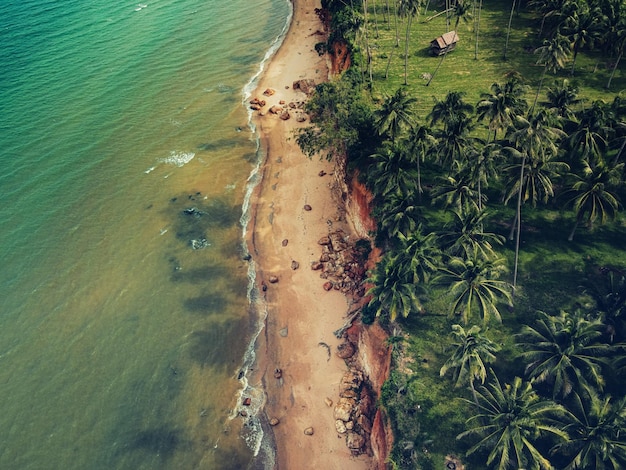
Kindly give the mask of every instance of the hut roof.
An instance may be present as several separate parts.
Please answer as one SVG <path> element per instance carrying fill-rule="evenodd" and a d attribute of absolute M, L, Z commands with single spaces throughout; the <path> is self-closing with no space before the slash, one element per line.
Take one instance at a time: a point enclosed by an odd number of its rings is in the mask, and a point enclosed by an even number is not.
<path fill-rule="evenodd" d="M 431 44 L 436 45 L 441 49 L 442 49 L 452 44 L 456 43 L 459 39 L 458 35 L 457 35 L 456 31 L 450 31 L 437 38 L 433 40 Z"/>

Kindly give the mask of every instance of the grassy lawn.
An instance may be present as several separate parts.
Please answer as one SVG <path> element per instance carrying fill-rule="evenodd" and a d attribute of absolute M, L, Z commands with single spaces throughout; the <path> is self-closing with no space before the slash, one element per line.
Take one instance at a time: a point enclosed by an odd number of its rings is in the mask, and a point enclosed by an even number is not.
<path fill-rule="evenodd" d="M 494 82 L 504 82 L 507 73 L 518 72 L 530 87 L 527 98 L 532 104 L 543 68 L 535 64 L 539 57 L 532 50 L 542 45 L 543 38 L 538 38 L 538 26 L 540 22 L 523 9 L 513 17 L 507 52 L 507 61 L 503 60 L 510 10 L 509 3 L 493 0 L 484 0 L 480 23 L 477 59 L 475 56 L 475 37 L 472 18 L 466 23 L 460 22 L 458 28 L 459 41 L 454 51 L 447 55 L 435 77 L 427 88 L 423 74 L 433 74 L 441 58 L 429 54 L 429 42 L 447 31 L 445 15 L 429 20 L 441 10 L 429 9 L 426 15 L 421 14 L 413 20 L 409 44 L 408 77 L 408 91 L 418 98 L 419 117 L 423 118 L 432 110 L 433 98 L 443 99 L 449 91 L 465 91 L 467 102 L 475 104 L 479 101 L 481 93 L 487 93 Z M 406 19 L 398 18 L 399 47 L 395 47 L 396 41 L 393 11 L 389 23 L 383 13 L 383 2 L 376 2 L 376 15 L 374 15 L 374 2 L 370 1 L 368 35 L 372 52 L 373 76 L 372 97 L 379 99 L 404 85 L 404 64 Z M 611 73 L 610 62 L 597 55 L 580 53 L 577 61 L 574 76 L 570 76 L 569 66 L 555 76 L 548 74 L 542 88 L 543 92 L 557 80 L 568 79 L 579 87 L 581 95 L 591 101 L 599 99 L 610 101 L 620 91 L 626 89 L 626 80 L 623 69 L 616 72 L 610 93 L 604 88 Z M 374 17 L 379 27 L 375 28 Z M 539 100 L 545 99 L 540 95 Z"/>

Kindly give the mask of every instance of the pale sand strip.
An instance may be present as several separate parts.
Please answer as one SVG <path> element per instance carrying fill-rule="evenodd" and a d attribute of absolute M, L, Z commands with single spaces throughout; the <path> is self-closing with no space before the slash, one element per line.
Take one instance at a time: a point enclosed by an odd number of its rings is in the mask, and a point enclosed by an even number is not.
<path fill-rule="evenodd" d="M 338 341 L 332 333 L 344 323 L 348 305 L 346 297 L 337 291 L 325 292 L 319 272 L 310 270 L 310 263 L 319 258 L 322 249 L 316 242 L 331 229 L 342 228 L 349 233 L 349 228 L 337 220 L 339 213 L 330 191 L 332 164 L 317 158 L 309 160 L 301 153 L 293 137 L 293 129 L 309 123 L 299 124 L 294 118 L 284 121 L 267 111 L 282 99 L 286 102 L 305 100 L 303 92 L 293 90 L 293 82 L 302 78 L 313 78 L 317 84 L 327 79 L 328 72 L 326 60 L 315 52 L 314 44 L 326 39 L 315 33 L 323 28 L 313 9 L 321 7 L 319 0 L 294 0 L 294 17 L 284 43 L 268 65 L 253 96 L 267 100 L 263 115 L 254 117 L 266 155 L 266 160 L 261 168 L 262 180 L 253 196 L 252 217 L 248 231 L 250 250 L 258 271 L 257 277 L 260 291 L 263 281 L 267 286 L 266 296 L 268 315 L 265 331 L 260 335 L 256 381 L 262 381 L 267 394 L 266 413 L 268 418 L 278 418 L 281 422 L 273 428 L 277 450 L 277 467 L 282 470 L 319 469 L 366 469 L 372 467 L 368 456 L 352 457 L 345 444 L 345 439 L 335 431 L 333 409 L 324 402 L 327 397 L 337 401 L 340 379 L 347 369 L 343 361 L 334 355 Z M 263 97 L 263 90 L 271 88 L 277 92 L 271 97 Z M 274 378 L 275 367 L 283 370 L 281 379 Z M 268 281 L 273 274 L 279 278 L 279 283 L 271 285 Z M 305 435 L 304 430 L 311 426 L 315 433 L 311 436 Z M 292 270 L 292 260 L 301 264 L 298 270 Z M 320 342 L 330 345 L 331 356 Z M 306 204 L 311 205 L 312 211 L 303 210 Z M 328 175 L 318 176 L 323 169 Z"/>

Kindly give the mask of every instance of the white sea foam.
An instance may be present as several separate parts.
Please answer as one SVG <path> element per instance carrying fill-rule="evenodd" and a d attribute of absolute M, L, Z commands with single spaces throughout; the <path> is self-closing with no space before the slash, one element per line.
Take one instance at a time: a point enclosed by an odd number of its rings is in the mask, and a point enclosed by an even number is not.
<path fill-rule="evenodd" d="M 195 157 L 195 152 L 185 152 L 171 151 L 170 156 L 160 160 L 161 162 L 179 167 L 183 166 L 190 161 Z"/>
<path fill-rule="evenodd" d="M 257 326 L 245 353 L 242 368 L 244 372 L 240 378 L 242 386 L 239 393 L 238 402 L 240 402 L 244 394 L 253 397 L 254 411 L 250 416 L 247 423 L 249 432 L 243 436 L 247 444 L 252 450 L 255 456 L 264 458 L 264 468 L 275 468 L 275 458 L 273 446 L 269 441 L 269 435 L 264 432 L 259 411 L 263 408 L 266 396 L 264 389 L 256 389 L 250 385 L 245 374 L 256 361 L 256 349 L 257 339 L 264 329 L 268 311 L 264 298 L 259 294 L 256 284 L 256 270 L 255 262 L 251 259 L 248 265 L 248 290 L 247 294 L 251 309 L 257 314 Z M 260 144 L 260 139 L 252 120 L 252 111 L 246 106 L 248 110 L 248 124 L 256 143 L 256 163 L 247 180 L 240 222 L 242 227 L 243 251 L 246 256 L 250 256 L 246 240 L 251 207 L 250 206 L 251 196 L 260 180 L 260 170 L 265 157 Z M 245 106 L 268 62 L 282 44 L 287 33 L 293 17 L 293 5 L 288 1 L 289 13 L 282 31 L 275 39 L 266 53 L 256 72 L 242 90 L 242 104 Z"/>

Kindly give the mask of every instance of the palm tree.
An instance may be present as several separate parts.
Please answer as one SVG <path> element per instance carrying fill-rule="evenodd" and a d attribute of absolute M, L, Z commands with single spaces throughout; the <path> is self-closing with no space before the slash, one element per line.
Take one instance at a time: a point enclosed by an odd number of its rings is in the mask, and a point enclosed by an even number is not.
<path fill-rule="evenodd" d="M 512 0 L 512 4 L 510 14 L 507 30 L 507 34 L 506 37 L 504 50 L 503 55 L 503 60 L 505 61 L 507 60 L 507 56 L 508 46 L 511 28 L 513 16 L 515 10 L 516 2 L 518 0 Z"/>
<path fill-rule="evenodd" d="M 496 358 L 495 354 L 500 348 L 499 346 L 481 333 L 481 328 L 475 325 L 466 330 L 460 325 L 456 324 L 451 326 L 451 330 L 452 341 L 449 346 L 454 347 L 452 354 L 440 369 L 440 376 L 443 377 L 448 371 L 452 371 L 453 375 L 452 377 L 456 388 L 467 383 L 470 387 L 475 402 L 478 406 L 478 401 L 474 385 L 474 381 L 479 381 L 483 385 L 487 376 L 486 364 L 494 362 Z"/>
<path fill-rule="evenodd" d="M 366 179 L 367 185 L 377 199 L 384 199 L 393 193 L 403 195 L 408 194 L 415 189 L 415 185 L 414 166 L 411 157 L 406 152 L 404 148 L 392 144 L 383 146 L 378 153 L 369 156 L 369 160 L 370 164 L 365 175 Z"/>
<path fill-rule="evenodd" d="M 570 41 L 572 45 L 573 53 L 572 64 L 570 73 L 573 77 L 577 57 L 581 48 L 587 45 L 591 47 L 599 40 L 602 31 L 605 27 L 607 20 L 598 7 L 590 8 L 586 2 L 577 2 L 577 6 L 565 20 L 562 30 L 564 34 Z"/>
<path fill-rule="evenodd" d="M 618 470 L 626 468 L 626 399 L 622 398 L 616 401 L 609 396 L 601 398 L 594 390 L 590 390 L 588 394 L 583 398 L 575 392 L 569 401 L 570 421 L 563 429 L 569 434 L 569 440 L 556 445 L 551 452 L 567 457 L 570 462 L 563 470 L 591 469 L 600 470 Z"/>
<path fill-rule="evenodd" d="M 390 137 L 394 143 L 396 138 L 405 128 L 409 128 L 413 126 L 415 112 L 413 107 L 417 101 L 416 97 L 409 96 L 405 90 L 398 88 L 393 96 L 388 96 L 384 101 L 380 109 L 374 110 L 374 125 L 379 135 L 386 135 Z"/>
<path fill-rule="evenodd" d="M 441 203 L 445 209 L 451 205 L 457 213 L 466 213 L 474 211 L 479 211 L 478 193 L 468 172 L 460 172 L 453 176 L 440 177 L 440 184 L 435 186 L 431 192 L 432 204 Z"/>
<path fill-rule="evenodd" d="M 558 440 L 567 440 L 567 434 L 556 425 L 555 419 L 566 414 L 564 407 L 549 400 L 544 400 L 539 397 L 530 384 L 517 377 L 509 384 L 502 385 L 494 374 L 492 381 L 486 386 L 479 386 L 477 390 L 479 406 L 479 413 L 468 420 L 468 429 L 457 436 L 457 440 L 476 435 L 480 440 L 467 451 L 468 456 L 481 449 L 489 452 L 486 463 L 491 468 L 501 470 L 530 468 L 548 470 L 553 468 L 549 460 L 536 447 L 538 442 L 547 438 L 554 438 Z"/>
<path fill-rule="evenodd" d="M 475 182 L 478 195 L 478 210 L 484 209 L 483 200 L 483 188 L 488 188 L 491 181 L 499 180 L 499 162 L 502 156 L 502 149 L 500 145 L 496 143 L 491 143 L 486 145 L 480 146 L 469 147 L 466 163 L 466 167 L 471 179 Z"/>
<path fill-rule="evenodd" d="M 623 56 L 624 48 L 626 44 L 626 5 L 622 2 L 616 1 L 612 14 L 608 17 L 611 22 L 607 36 L 609 46 L 612 53 L 617 56 L 614 63 L 610 76 L 607 83 L 606 88 L 610 89 L 613 78 Z"/>
<path fill-rule="evenodd" d="M 522 351 L 520 355 L 526 365 L 526 375 L 535 382 L 548 384 L 555 398 L 568 396 L 575 390 L 587 390 L 593 387 L 602 389 L 604 382 L 602 366 L 608 364 L 603 357 L 611 352 L 611 347 L 600 342 L 604 329 L 602 322 L 598 319 L 589 320 L 580 311 L 573 314 L 562 312 L 557 316 L 551 316 L 543 312 L 539 312 L 540 317 L 534 327 L 526 325 L 518 336 Z"/>
<path fill-rule="evenodd" d="M 467 157 L 468 152 L 475 144 L 477 140 L 471 135 L 474 125 L 470 119 L 461 117 L 457 119 L 447 121 L 443 129 L 435 130 L 434 135 L 436 139 L 436 144 L 434 149 L 437 163 L 446 168 L 460 170 L 463 166 Z"/>
<path fill-rule="evenodd" d="M 561 83 L 555 82 L 554 87 L 548 89 L 547 94 L 547 101 L 541 102 L 540 104 L 549 110 L 553 110 L 559 117 L 569 120 L 573 119 L 575 114 L 573 108 L 581 103 L 582 99 L 578 98 L 578 87 L 571 85 L 567 79 L 564 79 Z"/>
<path fill-rule="evenodd" d="M 436 138 L 432 135 L 431 131 L 427 126 L 421 125 L 413 125 L 410 130 L 407 139 L 407 150 L 413 157 L 416 164 L 417 174 L 417 188 L 420 199 L 423 192 L 421 181 L 421 162 L 424 162 L 426 157 L 436 145 Z"/>
<path fill-rule="evenodd" d="M 570 42 L 563 36 L 557 33 L 549 40 L 544 40 L 543 45 L 536 49 L 534 53 L 539 54 L 538 65 L 543 65 L 544 67 L 537 90 L 533 104 L 530 111 L 532 113 L 537 102 L 547 70 L 555 74 L 564 67 L 571 50 Z"/>
<path fill-rule="evenodd" d="M 481 94 L 481 98 L 476 107 L 478 120 L 488 119 L 489 125 L 489 130 L 493 132 L 493 140 L 496 139 L 498 131 L 502 131 L 512 124 L 516 116 L 523 114 L 527 110 L 528 105 L 523 96 L 525 88 L 519 80 L 513 78 L 502 85 L 498 83 L 491 84 L 491 93 L 485 93 Z"/>
<path fill-rule="evenodd" d="M 382 242 L 381 246 L 385 244 L 387 240 L 391 240 L 397 237 L 401 234 L 407 236 L 417 229 L 421 220 L 423 219 L 423 211 L 422 207 L 416 199 L 413 193 L 404 194 L 393 193 L 385 197 L 383 201 L 375 205 L 373 212 L 373 216 L 377 223 L 377 243 Z"/>
<path fill-rule="evenodd" d="M 451 312 L 453 314 L 460 315 L 465 325 L 476 312 L 481 318 L 485 325 L 493 320 L 501 323 L 501 315 L 496 305 L 499 300 L 503 299 L 510 304 L 511 300 L 510 287 L 508 283 L 497 279 L 506 269 L 504 265 L 504 259 L 485 259 L 476 253 L 469 259 L 454 257 L 449 260 L 447 267 L 441 269 L 441 273 L 434 278 L 433 282 L 448 287 L 453 298 Z"/>
<path fill-rule="evenodd" d="M 577 157 L 590 163 L 600 162 L 605 154 L 608 147 L 608 143 L 613 133 L 611 125 L 611 108 L 602 101 L 597 100 L 588 108 L 580 111 L 575 114 L 577 120 L 575 129 L 573 129 L 568 138 L 568 146 L 573 154 L 572 157 Z"/>
<path fill-rule="evenodd" d="M 527 119 L 517 116 L 513 127 L 509 128 L 506 139 L 513 145 L 505 149 L 513 155 L 522 159 L 520 167 L 519 188 L 517 195 L 517 205 L 516 216 L 511 229 L 511 238 L 515 228 L 517 229 L 513 281 L 513 288 L 516 288 L 521 228 L 521 206 L 523 198 L 524 174 L 527 159 L 540 160 L 546 160 L 558 152 L 557 139 L 563 135 L 562 131 L 552 126 L 551 118 L 546 112 L 540 111 L 536 115 L 532 115 Z"/>
<path fill-rule="evenodd" d="M 613 344 L 617 338 L 618 342 L 624 340 L 624 318 L 626 318 L 626 275 L 622 270 L 609 267 L 602 267 L 599 271 L 599 275 L 593 276 L 586 282 L 584 293 L 589 295 L 595 301 L 595 309 L 599 312 L 606 327 L 606 333 L 608 337 L 609 343 Z"/>
<path fill-rule="evenodd" d="M 586 222 L 591 231 L 596 220 L 603 224 L 608 218 L 613 218 L 619 209 L 620 203 L 618 196 L 613 190 L 622 184 L 621 175 L 624 169 L 624 162 L 612 166 L 608 164 L 601 164 L 594 167 L 586 166 L 583 176 L 574 175 L 575 181 L 565 195 L 573 196 L 566 202 L 566 206 L 571 205 L 576 215 L 576 221 L 567 240 L 572 241 L 576 230 L 581 222 Z"/>
<path fill-rule="evenodd" d="M 478 48 L 479 40 L 480 20 L 480 16 L 481 16 L 483 0 L 479 0 L 478 9 L 478 11 L 475 17 L 475 41 L 474 60 L 478 60 Z"/>
<path fill-rule="evenodd" d="M 464 101 L 465 92 L 454 91 L 447 94 L 444 100 L 435 99 L 435 103 L 431 111 L 428 116 L 431 125 L 435 125 L 441 122 L 446 127 L 453 122 L 467 119 L 473 113 L 474 109 L 472 105 Z"/>
<path fill-rule="evenodd" d="M 486 211 L 460 211 L 453 210 L 454 219 L 447 229 L 438 234 L 439 241 L 443 249 L 449 255 L 467 259 L 473 257 L 475 253 L 480 257 L 487 259 L 492 259 L 497 256 L 493 248 L 494 245 L 502 245 L 504 241 L 504 237 L 494 233 L 484 231 L 484 222 L 487 215 Z"/>
<path fill-rule="evenodd" d="M 404 85 L 408 85 L 408 68 L 409 46 L 412 19 L 419 14 L 419 10 L 422 5 L 422 0 L 399 0 L 398 5 L 398 11 L 401 16 L 407 18 L 405 45 L 405 62 Z"/>
<path fill-rule="evenodd" d="M 407 235 L 398 232 L 397 239 L 396 254 L 394 261 L 400 272 L 412 272 L 412 281 L 415 283 L 427 283 L 430 279 L 431 275 L 437 270 L 441 253 L 437 243 L 437 237 L 434 232 L 426 233 L 421 223 L 417 229 Z"/>
<path fill-rule="evenodd" d="M 413 283 L 411 278 L 413 273 L 402 271 L 397 267 L 389 255 L 385 255 L 377 264 L 367 281 L 373 286 L 367 291 L 367 295 L 372 297 L 367 306 L 374 310 L 376 317 L 388 317 L 391 322 L 395 321 L 400 314 L 405 318 L 412 312 L 422 311 L 422 307 L 417 295 L 418 291 L 421 289 L 420 285 Z"/>
<path fill-rule="evenodd" d="M 518 175 L 522 172 L 521 162 L 511 164 L 503 168 L 503 172 L 509 175 L 507 187 L 505 189 L 504 203 L 508 203 L 511 198 L 518 195 L 521 186 L 522 199 L 522 203 L 531 202 L 534 208 L 539 200 L 546 204 L 550 198 L 554 197 L 554 191 L 553 178 L 563 175 L 570 169 L 567 163 L 559 161 L 554 161 L 552 155 L 546 155 L 538 158 L 526 158 L 522 181 Z"/>

